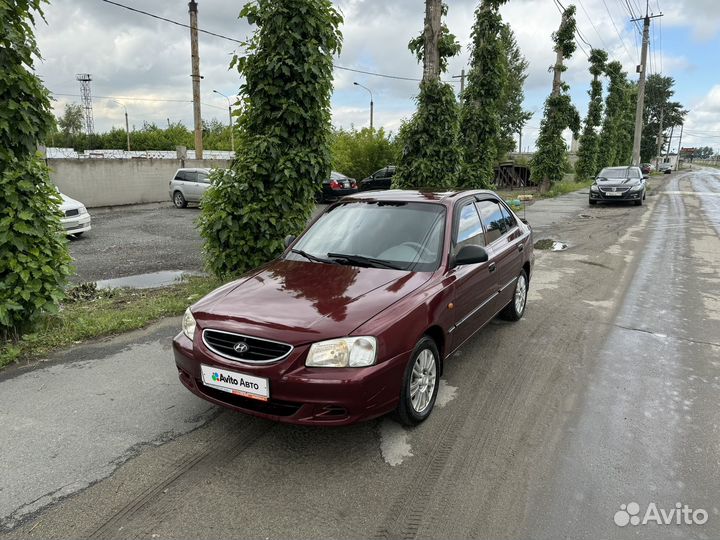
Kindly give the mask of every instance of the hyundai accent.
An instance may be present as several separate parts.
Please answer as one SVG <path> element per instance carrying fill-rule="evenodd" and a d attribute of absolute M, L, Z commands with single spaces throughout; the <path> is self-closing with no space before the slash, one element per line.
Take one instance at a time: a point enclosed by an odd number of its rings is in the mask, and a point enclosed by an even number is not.
<path fill-rule="evenodd" d="M 433 410 L 445 361 L 496 315 L 515 321 L 523 317 L 534 260 L 531 229 L 492 191 L 461 191 L 442 193 L 391 190 L 350 196 L 329 207 L 296 239 L 288 238 L 286 251 L 278 258 L 207 295 L 185 311 L 181 332 L 174 338 L 173 349 L 181 383 L 204 400 L 241 412 L 283 422 L 312 425 L 345 425 L 394 412 L 397 419 L 408 426 L 424 421 Z"/>

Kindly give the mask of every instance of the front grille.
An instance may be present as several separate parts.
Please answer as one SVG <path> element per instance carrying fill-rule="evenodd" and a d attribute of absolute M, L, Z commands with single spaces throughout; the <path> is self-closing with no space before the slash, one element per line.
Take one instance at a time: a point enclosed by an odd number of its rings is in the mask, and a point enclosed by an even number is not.
<path fill-rule="evenodd" d="M 613 192 L 620 193 L 624 193 L 630 189 L 629 187 L 618 187 L 614 188 L 610 187 L 602 188 L 601 186 L 600 190 L 604 193 Z"/>
<path fill-rule="evenodd" d="M 71 209 L 65 211 L 65 216 L 68 217 L 75 216 L 79 214 L 79 209 Z"/>
<path fill-rule="evenodd" d="M 195 382 L 200 392 L 212 398 L 227 404 L 244 409 L 270 415 L 279 416 L 291 416 L 296 413 L 301 408 L 302 404 L 277 400 L 262 401 L 237 395 L 210 387 L 203 384 L 200 380 L 196 379 Z"/>
<path fill-rule="evenodd" d="M 203 333 L 203 340 L 208 349 L 226 358 L 236 361 L 257 364 L 265 364 L 278 361 L 288 356 L 293 349 L 291 345 L 243 335 L 216 330 L 206 329 Z"/>

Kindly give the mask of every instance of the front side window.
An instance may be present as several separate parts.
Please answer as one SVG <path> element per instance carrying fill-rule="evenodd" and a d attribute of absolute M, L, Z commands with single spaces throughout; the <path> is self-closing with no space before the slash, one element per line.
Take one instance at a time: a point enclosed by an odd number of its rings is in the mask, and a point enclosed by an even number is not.
<path fill-rule="evenodd" d="M 507 232 L 508 228 L 500 206 L 496 201 L 486 200 L 481 201 L 476 204 L 483 225 L 485 230 L 486 240 L 488 244 L 494 242 Z"/>
<path fill-rule="evenodd" d="M 468 202 L 461 208 L 456 242 L 456 252 L 465 245 L 476 245 L 481 247 L 485 245 L 485 240 L 482 225 L 475 206 L 472 202 Z"/>
<path fill-rule="evenodd" d="M 369 258 L 387 262 L 403 270 L 422 271 L 435 271 L 438 267 L 442 256 L 446 210 L 441 204 L 376 201 L 354 201 L 335 206 L 323 215 L 295 244 L 294 249 L 324 259 L 331 258 L 330 253 Z M 294 260 L 306 260 L 302 255 L 290 252 L 286 258 Z"/>

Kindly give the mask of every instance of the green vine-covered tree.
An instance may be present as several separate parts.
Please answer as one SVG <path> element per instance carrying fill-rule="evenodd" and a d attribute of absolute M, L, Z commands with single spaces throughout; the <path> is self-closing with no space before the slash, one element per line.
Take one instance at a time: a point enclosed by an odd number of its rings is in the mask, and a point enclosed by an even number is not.
<path fill-rule="evenodd" d="M 237 122 L 240 138 L 236 158 L 228 172 L 219 175 L 204 197 L 199 223 L 208 268 L 217 276 L 228 277 L 242 273 L 267 261 L 282 252 L 284 236 L 301 232 L 310 217 L 321 181 L 330 173 L 330 101 L 333 73 L 333 55 L 339 52 L 342 38 L 339 28 L 342 18 L 330 0 L 256 0 L 245 5 L 239 15 L 258 27 L 246 46 L 248 55 L 235 57 L 231 63 L 245 79 L 239 93 L 244 106 Z"/>
<path fill-rule="evenodd" d="M 520 50 L 512 30 L 508 24 L 504 24 L 500 32 L 500 36 L 507 60 L 507 75 L 500 104 L 499 115 L 499 123 L 500 129 L 497 144 L 497 158 L 501 159 L 515 148 L 515 136 L 532 116 L 531 112 L 523 110 L 524 92 L 523 88 L 527 75 L 527 69 L 529 64 Z"/>
<path fill-rule="evenodd" d="M 393 187 L 408 189 L 422 187 L 444 189 L 456 186 L 461 156 L 458 140 L 459 115 L 454 90 L 450 85 L 440 81 L 440 74 L 446 70 L 448 58 L 459 53 L 460 46 L 455 37 L 441 21 L 441 17 L 447 14 L 447 7 L 438 0 L 427 0 L 424 30 L 420 36 L 410 41 L 409 48 L 423 64 L 423 77 L 417 102 L 417 110 L 409 122 L 404 124 L 399 135 L 403 148 L 393 181 Z"/>
<path fill-rule="evenodd" d="M 18 0 L 11 2 L 0 2 L 0 114 L 0 277 L 0 339 L 14 338 L 30 326 L 42 311 L 54 312 L 63 295 L 70 259 L 60 223 L 59 194 L 50 181 L 48 169 L 37 152 L 37 145 L 54 126 L 48 92 L 33 71 L 33 59 L 39 55 L 33 31 L 35 17 L 42 16 L 42 0 Z"/>
<path fill-rule="evenodd" d="M 589 59 L 590 65 L 589 71 L 593 77 L 590 89 L 588 93 L 590 98 L 587 115 L 585 119 L 583 132 L 579 140 L 578 159 L 575 167 L 577 180 L 582 180 L 594 177 L 598 171 L 597 164 L 597 158 L 599 137 L 597 131 L 602 121 L 603 102 L 602 97 L 602 85 L 600 78 L 604 71 L 608 58 L 607 51 L 592 48 Z"/>
<path fill-rule="evenodd" d="M 561 75 L 567 69 L 563 60 L 570 58 L 576 49 L 574 38 L 576 26 L 574 5 L 570 5 L 564 10 L 558 31 L 553 33 L 553 40 L 555 44 L 556 60 L 553 70 L 554 74 L 552 92 L 545 102 L 544 113 L 537 142 L 537 150 L 532 160 L 531 165 L 532 176 L 536 179 L 541 181 L 541 192 L 549 190 L 551 184 L 561 180 L 563 176 L 567 158 L 567 149 L 562 134 L 565 129 L 570 128 L 575 136 L 580 130 L 580 121 L 579 114 L 570 99 L 568 86 L 562 82 Z"/>
<path fill-rule="evenodd" d="M 605 104 L 605 115 L 600 136 L 597 169 L 620 163 L 620 156 L 628 153 L 628 148 L 621 148 L 623 137 L 624 122 L 622 117 L 626 114 L 628 99 L 628 87 L 627 74 L 623 71 L 621 62 L 613 61 L 607 64 L 605 72 L 609 79 L 608 92 Z M 629 152 L 632 153 L 632 138 L 630 142 Z"/>
<path fill-rule="evenodd" d="M 469 187 L 484 188 L 493 186 L 494 176 L 494 168 L 498 155 L 498 144 L 501 134 L 500 120 L 504 94 L 507 88 L 508 70 L 508 62 L 502 36 L 504 26 L 498 9 L 508 0 L 483 0 L 475 12 L 475 20 L 473 26 L 470 65 L 467 86 L 461 97 L 462 101 L 460 125 L 460 133 L 463 152 L 462 181 Z"/>

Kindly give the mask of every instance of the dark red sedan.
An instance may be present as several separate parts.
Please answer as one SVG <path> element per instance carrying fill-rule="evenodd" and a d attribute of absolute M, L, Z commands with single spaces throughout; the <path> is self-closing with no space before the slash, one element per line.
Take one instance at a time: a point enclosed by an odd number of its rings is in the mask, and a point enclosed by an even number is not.
<path fill-rule="evenodd" d="M 323 212 L 298 239 L 293 239 L 283 256 L 214 291 L 186 311 L 182 330 L 173 341 L 174 353 L 181 383 L 201 398 L 238 411 L 283 422 L 320 425 L 345 425 L 396 411 L 398 419 L 409 426 L 427 419 L 434 405 L 445 360 L 497 314 L 512 321 L 523 317 L 533 264 L 532 231 L 492 191 L 467 191 L 440 193 L 409 191 L 384 191 L 346 197 Z"/>

